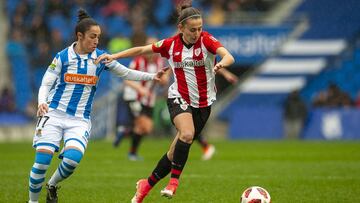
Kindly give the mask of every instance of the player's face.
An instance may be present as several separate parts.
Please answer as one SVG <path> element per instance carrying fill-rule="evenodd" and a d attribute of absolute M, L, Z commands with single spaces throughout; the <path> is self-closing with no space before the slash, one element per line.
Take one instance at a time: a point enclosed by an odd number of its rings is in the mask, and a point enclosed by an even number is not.
<path fill-rule="evenodd" d="M 91 26 L 89 30 L 87 30 L 83 36 L 82 34 L 80 38 L 79 36 L 79 42 L 80 40 L 81 47 L 85 53 L 89 53 L 94 51 L 97 48 L 99 41 L 101 33 L 101 30 L 99 26 Z"/>
<path fill-rule="evenodd" d="M 179 25 L 180 32 L 183 34 L 183 39 L 186 43 L 190 44 L 194 44 L 199 38 L 202 31 L 202 27 L 203 23 L 202 18 L 198 18 L 192 19 L 191 18 L 187 20 L 186 21 L 184 25 Z"/>

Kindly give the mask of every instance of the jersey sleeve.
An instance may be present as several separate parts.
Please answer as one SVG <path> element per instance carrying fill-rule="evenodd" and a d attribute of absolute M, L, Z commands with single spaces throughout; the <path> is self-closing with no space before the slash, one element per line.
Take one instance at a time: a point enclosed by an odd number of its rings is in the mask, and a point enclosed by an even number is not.
<path fill-rule="evenodd" d="M 61 71 L 62 62 L 61 61 L 60 55 L 58 52 L 57 54 L 54 58 L 49 66 L 48 65 L 47 71 L 54 74 L 59 75 Z"/>
<path fill-rule="evenodd" d="M 223 46 L 215 37 L 208 33 L 204 33 L 203 38 L 203 43 L 208 51 L 215 55 L 216 54 L 216 50 L 220 47 L 224 47 Z"/>
<path fill-rule="evenodd" d="M 157 42 L 152 45 L 152 48 L 153 52 L 158 53 L 163 57 L 167 58 L 168 60 L 169 56 L 170 58 L 169 51 L 172 41 L 172 39 L 170 38 L 166 39 L 164 39 Z"/>
<path fill-rule="evenodd" d="M 112 61 L 116 63 L 111 67 L 110 71 L 119 77 L 121 77 L 128 80 L 133 80 L 137 81 L 142 80 L 144 81 L 153 80 L 156 75 L 157 74 L 152 74 L 145 72 L 135 70 L 131 69 L 128 68 L 116 61 Z"/>

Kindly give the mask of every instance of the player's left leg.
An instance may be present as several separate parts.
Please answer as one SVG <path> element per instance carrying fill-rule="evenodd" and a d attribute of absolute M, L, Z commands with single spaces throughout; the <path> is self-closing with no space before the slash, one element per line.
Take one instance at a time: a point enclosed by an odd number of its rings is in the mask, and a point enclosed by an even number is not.
<path fill-rule="evenodd" d="M 186 112 L 177 115 L 174 119 L 174 123 L 178 131 L 176 138 L 172 144 L 168 153 L 171 160 L 172 158 L 171 171 L 171 177 L 169 182 L 167 186 L 161 191 L 161 195 L 170 198 L 174 195 L 176 191 L 179 184 L 179 179 L 181 175 L 187 161 L 191 144 L 194 138 L 195 130 L 193 123 L 193 117 L 191 113 Z"/>
<path fill-rule="evenodd" d="M 174 119 L 174 123 L 178 130 L 179 130 L 178 135 L 178 139 L 175 144 L 173 144 L 169 152 L 170 154 L 173 150 L 173 155 L 171 173 L 171 178 L 168 184 L 165 189 L 161 191 L 162 195 L 170 198 L 174 195 L 177 189 L 179 181 L 179 178 L 186 163 L 188 157 L 190 146 L 193 140 L 200 134 L 206 123 L 210 115 L 211 111 L 211 107 L 207 107 L 205 108 L 190 108 L 192 109 L 190 117 L 188 113 L 184 113 L 177 115 Z M 193 125 L 194 131 L 193 137 L 191 137 L 191 131 L 189 133 L 189 125 L 191 130 L 191 125 L 186 121 L 191 121 Z M 192 138 L 192 141 L 187 139 Z M 171 157 L 171 154 L 168 156 Z"/>
<path fill-rule="evenodd" d="M 64 146 L 63 151 L 60 156 L 62 160 L 57 169 L 53 174 L 48 183 L 48 189 L 47 202 L 57 202 L 57 193 L 58 183 L 69 177 L 74 171 L 79 164 L 83 156 L 86 149 L 90 133 L 91 125 L 90 121 L 86 120 L 80 120 L 72 119 L 67 122 L 67 126 L 64 129 Z"/>

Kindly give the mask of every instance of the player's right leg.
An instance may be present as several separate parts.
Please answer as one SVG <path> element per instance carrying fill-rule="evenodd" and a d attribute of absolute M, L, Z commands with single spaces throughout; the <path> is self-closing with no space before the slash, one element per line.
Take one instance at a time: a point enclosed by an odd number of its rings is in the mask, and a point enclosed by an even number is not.
<path fill-rule="evenodd" d="M 48 168 L 51 162 L 55 148 L 50 146 L 38 146 L 35 155 L 35 161 L 32 167 L 30 172 L 29 183 L 29 202 L 38 202 L 39 197 L 42 186 L 45 180 L 45 175 Z"/>
<path fill-rule="evenodd" d="M 51 162 L 54 152 L 59 150 L 59 146 L 62 134 L 62 130 L 59 125 L 59 120 L 51 113 L 49 113 L 44 116 L 40 117 L 37 123 L 33 144 L 36 149 L 35 157 L 35 161 L 30 172 L 29 183 L 29 202 L 31 203 L 38 202 L 40 193 L 45 179 L 45 175 L 48 168 Z"/>
<path fill-rule="evenodd" d="M 142 179 L 137 182 L 136 187 L 136 192 L 133 198 L 132 199 L 132 203 L 141 203 L 156 183 L 169 174 L 171 169 L 171 162 L 166 152 L 161 159 L 160 159 L 152 173 L 147 179 Z"/>

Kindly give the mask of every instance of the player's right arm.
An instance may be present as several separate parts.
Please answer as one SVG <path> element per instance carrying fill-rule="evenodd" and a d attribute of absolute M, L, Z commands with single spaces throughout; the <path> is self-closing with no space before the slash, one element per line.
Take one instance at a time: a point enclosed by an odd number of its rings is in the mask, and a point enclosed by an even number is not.
<path fill-rule="evenodd" d="M 48 112 L 48 108 L 47 99 L 48 96 L 51 88 L 54 83 L 59 76 L 60 75 L 61 67 L 61 62 L 59 54 L 58 53 L 49 66 L 43 77 L 41 85 L 39 89 L 38 98 L 38 107 L 37 116 L 42 116 L 46 113 Z"/>
<path fill-rule="evenodd" d="M 152 47 L 152 44 L 136 47 L 131 48 L 114 54 L 104 54 L 98 57 L 95 62 L 96 64 L 100 62 L 107 63 L 120 58 L 124 58 L 133 57 L 141 55 L 153 53 Z"/>

